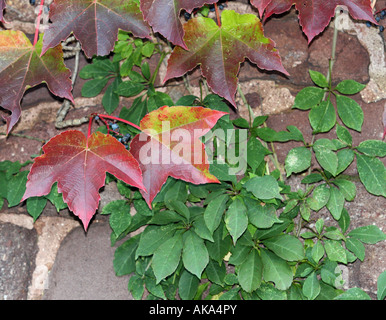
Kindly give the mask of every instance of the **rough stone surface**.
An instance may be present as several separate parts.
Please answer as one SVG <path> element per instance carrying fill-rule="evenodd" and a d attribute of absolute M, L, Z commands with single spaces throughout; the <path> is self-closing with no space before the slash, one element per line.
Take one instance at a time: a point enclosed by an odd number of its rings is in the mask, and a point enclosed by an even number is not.
<path fill-rule="evenodd" d="M 9 223 L 0 223 L 0 300 L 26 300 L 28 295 L 28 287 L 31 281 L 32 275 L 35 268 L 35 256 L 38 250 L 37 241 L 37 234 L 35 230 L 31 230 Z"/>
<path fill-rule="evenodd" d="M 44 292 L 43 300 L 122 300 L 129 299 L 129 293 L 127 288 L 128 280 L 128 276 L 120 277 L 116 277 L 113 267 L 113 260 L 115 248 L 110 246 L 110 236 L 111 230 L 108 224 L 92 224 L 89 228 L 87 234 L 80 227 L 73 230 L 63 241 L 60 248 L 53 268 L 49 277 L 49 287 Z"/>

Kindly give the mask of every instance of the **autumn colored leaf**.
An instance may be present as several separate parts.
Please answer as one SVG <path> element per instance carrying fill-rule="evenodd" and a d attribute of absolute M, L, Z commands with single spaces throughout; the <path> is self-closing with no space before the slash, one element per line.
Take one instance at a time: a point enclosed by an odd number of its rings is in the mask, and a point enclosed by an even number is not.
<path fill-rule="evenodd" d="M 288 74 L 282 65 L 280 57 L 273 41 L 264 37 L 262 26 L 259 20 L 255 15 L 249 14 L 239 14 L 230 10 L 224 10 L 221 15 L 222 25 L 219 27 L 212 19 L 200 17 L 189 20 L 184 26 L 185 34 L 184 39 L 189 50 L 188 52 L 180 47 L 175 47 L 168 61 L 167 72 L 164 81 L 172 78 L 180 77 L 200 64 L 202 73 L 206 79 L 213 92 L 223 97 L 236 106 L 234 97 L 237 89 L 237 76 L 241 63 L 247 58 L 261 69 L 272 70 L 276 70 Z"/>
<path fill-rule="evenodd" d="M 106 173 L 107 171 L 126 183 L 139 188 L 143 188 L 141 172 L 138 163 L 124 146 L 113 137 L 99 132 L 93 134 L 87 139 L 82 132 L 75 130 L 68 130 L 52 138 L 43 148 L 44 154 L 36 158 L 29 174 L 23 201 L 31 197 L 45 195 L 49 193 L 53 184 L 58 181 L 58 192 L 63 194 L 63 199 L 74 214 L 80 218 L 86 230 L 90 221 L 96 210 L 100 199 L 99 190 L 105 183 Z"/>
<path fill-rule="evenodd" d="M 219 0 L 140 0 L 141 5 L 140 6 L 142 12 L 145 20 L 152 26 L 154 32 L 158 32 L 174 44 L 182 47 L 187 50 L 187 48 L 183 39 L 184 33 L 183 27 L 180 21 L 180 13 L 183 8 L 190 14 L 193 10 L 193 9 L 202 7 L 205 4 L 213 4 Z"/>
<path fill-rule="evenodd" d="M 329 23 L 331 19 L 335 14 L 335 8 L 339 5 L 347 6 L 349 13 L 354 19 L 367 20 L 377 24 L 374 18 L 371 7 L 371 0 L 251 0 L 251 4 L 256 7 L 259 11 L 260 16 L 262 16 L 265 9 L 264 21 L 273 14 L 280 14 L 289 10 L 294 5 L 299 14 L 299 22 L 310 43 L 315 36 L 322 32 Z"/>
<path fill-rule="evenodd" d="M 86 55 L 90 58 L 94 55 L 103 56 L 107 55 L 112 50 L 117 39 L 118 29 L 132 32 L 134 36 L 143 38 L 148 36 L 150 31 L 148 25 L 144 20 L 138 4 L 135 0 L 129 0 L 125 1 L 119 0 L 55 0 L 50 7 L 50 18 L 52 22 L 49 26 L 45 33 L 43 45 L 43 53 L 49 48 L 57 45 L 68 37 L 73 32 L 74 36 L 79 40 Z"/>
<path fill-rule="evenodd" d="M 41 57 L 42 39 L 42 34 L 34 47 L 24 33 L 20 31 L 15 31 L 7 30 L 5 31 L 0 31 L 0 106 L 12 112 L 11 116 L 5 116 L 4 118 L 7 122 L 7 134 L 20 118 L 21 112 L 20 102 L 26 89 L 33 87 L 43 82 L 46 83 L 49 89 L 54 95 L 65 98 L 73 102 L 72 89 L 72 85 L 70 77 L 70 72 L 66 67 L 63 60 L 63 54 L 61 44 L 47 51 L 45 55 Z"/>
<path fill-rule="evenodd" d="M 130 150 L 134 157 L 139 162 L 143 176 L 143 182 L 147 192 L 140 190 L 149 207 L 151 207 L 151 203 L 166 181 L 169 176 L 196 184 L 212 183 L 219 182 L 215 176 L 209 173 L 209 164 L 204 144 L 198 139 L 207 133 L 216 123 L 216 121 L 227 113 L 200 107 L 172 107 L 164 106 L 148 114 L 141 120 L 140 125 L 142 133 L 134 137 L 130 145 Z"/>

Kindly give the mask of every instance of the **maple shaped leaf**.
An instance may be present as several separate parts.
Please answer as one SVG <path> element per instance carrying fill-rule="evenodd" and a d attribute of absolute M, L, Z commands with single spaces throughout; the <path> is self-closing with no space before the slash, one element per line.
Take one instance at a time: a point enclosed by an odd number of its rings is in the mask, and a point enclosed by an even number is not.
<path fill-rule="evenodd" d="M 223 97 L 236 106 L 234 97 L 237 89 L 237 76 L 241 63 L 247 58 L 261 69 L 272 70 L 276 70 L 288 74 L 282 65 L 280 57 L 273 41 L 264 37 L 262 26 L 259 19 L 255 15 L 249 14 L 239 14 L 230 10 L 224 10 L 221 16 L 222 24 L 220 28 L 212 19 L 200 17 L 189 20 L 184 26 L 185 34 L 184 39 L 190 51 L 185 50 L 180 47 L 175 47 L 168 61 L 167 71 L 164 82 L 172 78 L 179 77 L 196 67 L 197 65 L 201 65 L 202 74 L 206 79 L 213 92 Z"/>
<path fill-rule="evenodd" d="M 55 0 L 50 7 L 50 18 L 53 23 L 51 23 L 45 33 L 43 45 L 43 53 L 49 48 L 55 46 L 65 39 L 73 32 L 74 36 L 79 40 L 87 57 L 91 58 L 93 55 L 104 56 L 108 54 L 112 50 L 117 39 L 118 29 L 132 32 L 134 36 L 143 38 L 148 36 L 150 31 L 148 25 L 144 20 L 138 4 L 135 0 L 129 0 L 125 1 L 119 0 Z"/>
<path fill-rule="evenodd" d="M 260 16 L 262 16 L 265 9 L 265 14 L 264 19 L 266 19 L 273 14 L 280 14 L 289 10 L 294 4 L 299 13 L 299 22 L 310 43 L 315 36 L 322 32 L 329 23 L 331 19 L 335 14 L 335 8 L 339 5 L 343 5 L 347 6 L 349 13 L 354 19 L 367 20 L 377 24 L 372 13 L 371 2 L 370 0 L 251 0 L 251 4 L 256 7 L 259 11 Z"/>
<path fill-rule="evenodd" d="M 37 85 L 43 82 L 46 83 L 49 89 L 54 95 L 65 98 L 73 102 L 72 89 L 72 85 L 70 77 L 71 73 L 66 67 L 63 60 L 63 54 L 61 45 L 55 47 L 47 51 L 45 55 L 41 57 L 42 39 L 42 34 L 34 47 L 23 32 L 19 31 L 5 30 L 7 31 L 0 31 L 0 106 L 12 112 L 11 116 L 3 116 L 7 123 L 7 134 L 19 120 L 21 113 L 20 102 L 26 89 Z"/>
<path fill-rule="evenodd" d="M 212 4 L 217 2 L 219 0 L 140 0 L 141 5 L 140 6 L 142 12 L 145 20 L 152 26 L 154 32 L 158 32 L 174 44 L 187 49 L 187 48 L 183 39 L 184 35 L 183 27 L 179 17 L 182 9 L 184 9 L 190 14 L 193 10 L 193 9 L 202 7 L 205 4 Z"/>
<path fill-rule="evenodd" d="M 209 172 L 209 164 L 204 144 L 198 138 L 204 135 L 216 124 L 217 120 L 227 113 L 200 107 L 181 107 L 183 106 L 172 107 L 164 106 L 148 114 L 141 120 L 140 125 L 142 133 L 134 137 L 130 145 L 130 150 L 134 157 L 139 162 L 143 176 L 143 182 L 147 192 L 140 190 L 143 196 L 150 208 L 153 200 L 158 193 L 169 176 L 196 184 L 212 183 L 219 182 L 217 178 Z"/>
<path fill-rule="evenodd" d="M 110 173 L 119 179 L 135 187 L 143 188 L 141 171 L 138 163 L 126 148 L 113 137 L 99 132 L 93 134 L 87 139 L 82 132 L 75 130 L 68 130 L 54 137 L 42 147 L 44 154 L 36 158 L 29 174 L 25 193 L 21 201 L 34 196 L 42 196 L 49 193 L 53 184 L 58 182 L 58 192 L 63 193 L 63 199 L 74 214 L 80 218 L 86 230 L 90 221 L 96 210 L 100 199 L 99 189 L 105 184 L 106 172 Z"/>

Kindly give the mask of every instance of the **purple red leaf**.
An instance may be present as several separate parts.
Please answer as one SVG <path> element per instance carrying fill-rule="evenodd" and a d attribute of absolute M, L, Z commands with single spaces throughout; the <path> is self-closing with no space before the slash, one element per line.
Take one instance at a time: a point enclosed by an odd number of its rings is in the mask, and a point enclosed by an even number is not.
<path fill-rule="evenodd" d="M 26 89 L 45 82 L 52 93 L 57 96 L 65 98 L 73 102 L 72 92 L 72 85 L 69 71 L 64 64 L 62 48 L 60 45 L 48 50 L 41 58 L 42 40 L 42 35 L 34 47 L 24 33 L 20 31 L 5 30 L 0 32 L 0 105 L 7 110 L 11 111 L 11 115 L 4 117 L 7 122 L 7 134 L 20 118 L 21 112 L 20 102 Z"/>
<path fill-rule="evenodd" d="M 143 38 L 148 36 L 150 31 L 148 25 L 144 20 L 138 4 L 135 0 L 121 1 L 123 0 L 55 0 L 50 7 L 50 18 L 52 22 L 44 34 L 43 53 L 48 49 L 57 45 L 68 37 L 73 32 L 74 36 L 79 40 L 86 55 L 91 58 L 93 55 L 104 56 L 110 53 L 117 39 L 118 29 L 132 32 L 134 36 Z"/>
<path fill-rule="evenodd" d="M 96 210 L 100 199 L 99 190 L 105 183 L 106 171 L 124 182 L 139 188 L 143 188 L 141 172 L 138 163 L 124 146 L 113 137 L 99 132 L 93 134 L 87 139 L 82 132 L 75 130 L 68 130 L 56 136 L 43 146 L 44 154 L 36 158 L 29 174 L 25 192 L 22 201 L 30 197 L 45 195 L 49 193 L 53 184 L 58 181 L 58 192 L 63 193 L 63 198 L 72 212 L 82 220 L 85 231 Z"/>

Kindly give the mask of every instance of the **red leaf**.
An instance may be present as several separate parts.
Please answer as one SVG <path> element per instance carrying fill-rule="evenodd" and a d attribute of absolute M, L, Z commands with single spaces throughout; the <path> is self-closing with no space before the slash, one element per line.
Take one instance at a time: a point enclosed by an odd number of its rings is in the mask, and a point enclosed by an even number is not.
<path fill-rule="evenodd" d="M 154 32 L 158 32 L 168 39 L 172 43 L 187 49 L 183 39 L 184 33 L 183 27 L 180 21 L 180 13 L 183 8 L 190 14 L 193 10 L 193 9 L 201 7 L 205 4 L 212 4 L 217 2 L 219 0 L 140 0 L 141 5 L 140 5 L 144 18 L 152 27 Z"/>
<path fill-rule="evenodd" d="M 73 98 L 71 93 L 72 87 L 70 76 L 70 72 L 64 64 L 61 44 L 47 51 L 45 55 L 41 57 L 42 35 L 34 47 L 23 32 L 7 30 L 0 32 L 0 106 L 12 112 L 11 116 L 4 117 L 7 122 L 7 132 L 9 132 L 19 119 L 21 114 L 20 102 L 26 89 L 45 82 L 50 90 L 53 94 L 67 99 L 73 102 Z"/>
<path fill-rule="evenodd" d="M 198 138 L 208 132 L 216 123 L 216 121 L 227 113 L 200 107 L 171 107 L 165 106 L 146 115 L 140 122 L 140 126 L 143 131 L 142 133 L 134 137 L 130 145 L 130 150 L 139 163 L 143 174 L 143 182 L 147 192 L 140 190 L 144 198 L 150 207 L 153 200 L 164 184 L 169 176 L 196 184 L 219 182 L 215 176 L 209 173 L 209 165 L 204 145 Z"/>
<path fill-rule="evenodd" d="M 121 1 L 123 0 L 55 0 L 50 7 L 50 18 L 53 23 L 49 25 L 44 37 L 43 49 L 43 53 L 49 48 L 55 46 L 68 37 L 72 31 L 75 37 L 79 40 L 86 55 L 91 58 L 93 55 L 104 56 L 108 54 L 112 50 L 117 39 L 118 29 L 132 32 L 134 36 L 141 37 L 147 37 L 150 31 L 148 25 L 143 21 L 143 17 L 138 5 L 135 0 Z"/>
<path fill-rule="evenodd" d="M 266 19 L 273 14 L 280 14 L 289 10 L 294 4 L 299 13 L 299 21 L 308 39 L 309 44 L 314 37 L 324 30 L 334 15 L 337 5 L 346 5 L 350 14 L 354 19 L 367 20 L 377 24 L 372 13 L 371 2 L 370 0 L 251 0 L 252 5 L 258 8 L 260 16 L 262 16 L 265 9 L 265 14 L 264 19 Z"/>
<path fill-rule="evenodd" d="M 236 106 L 234 98 L 237 87 L 237 75 L 241 64 L 246 57 L 260 68 L 270 70 L 275 70 L 288 74 L 282 65 L 280 57 L 276 49 L 273 41 L 264 37 L 262 26 L 259 20 L 255 15 L 249 14 L 245 14 L 241 15 L 231 10 L 224 10 L 221 16 L 222 23 L 221 27 L 217 26 L 215 22 L 211 19 L 202 17 L 192 19 L 184 25 L 185 35 L 184 39 L 190 51 L 185 50 L 180 47 L 175 47 L 168 61 L 167 73 L 165 77 L 164 81 L 175 77 L 179 77 L 196 67 L 197 65 L 201 65 L 201 70 L 213 92 L 223 97 Z"/>
<path fill-rule="evenodd" d="M 44 154 L 36 158 L 29 174 L 25 192 L 22 201 L 30 197 L 45 195 L 49 193 L 53 184 L 58 181 L 58 192 L 63 193 L 63 199 L 67 204 L 70 210 L 82 220 L 85 231 L 96 210 L 100 199 L 99 190 L 105 183 L 106 171 L 123 181 L 138 188 L 143 188 L 141 173 L 138 163 L 122 144 L 111 136 L 98 132 L 91 135 L 88 140 L 82 132 L 75 130 L 68 130 L 54 137 L 43 148 Z"/>

